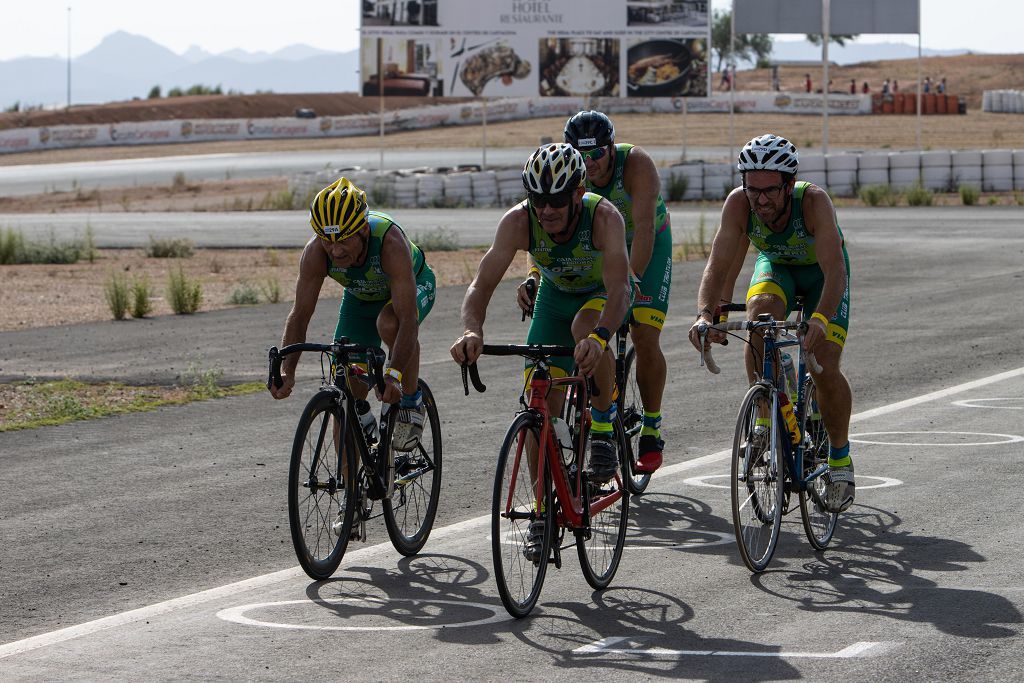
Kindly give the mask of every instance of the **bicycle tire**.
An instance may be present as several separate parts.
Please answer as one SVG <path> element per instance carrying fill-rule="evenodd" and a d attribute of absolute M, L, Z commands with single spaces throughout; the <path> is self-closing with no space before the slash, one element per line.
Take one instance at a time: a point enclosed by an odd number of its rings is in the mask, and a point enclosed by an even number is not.
<path fill-rule="evenodd" d="M 839 513 L 828 512 L 823 503 L 826 485 L 824 477 L 820 476 L 808 484 L 808 489 L 800 491 L 799 498 L 802 522 L 807 539 L 813 548 L 820 551 L 826 549 L 833 537 Z M 816 389 L 812 379 L 805 381 L 805 406 L 801 420 L 801 433 L 805 435 L 805 447 L 803 455 L 803 477 L 827 462 L 830 442 L 817 411 Z"/>
<path fill-rule="evenodd" d="M 295 434 L 289 469 L 288 509 L 290 533 L 298 561 L 307 575 L 316 580 L 328 579 L 339 566 L 349 541 L 356 507 L 356 462 L 350 433 L 348 437 L 349 445 L 339 458 L 337 439 L 344 414 L 337 402 L 337 393 L 324 389 L 313 396 L 304 409 Z M 334 524 L 341 521 L 340 529 L 334 530 Z M 342 472 L 352 474 L 342 478 Z"/>
<path fill-rule="evenodd" d="M 495 578 L 503 605 L 512 617 L 521 618 L 529 614 L 538 600 L 547 570 L 555 524 L 554 506 L 549 469 L 545 468 L 544 509 L 539 516 L 536 510 L 536 492 L 530 480 L 527 453 L 528 442 L 539 443 L 539 430 L 535 425 L 536 416 L 525 412 L 517 415 L 506 432 L 498 457 L 492 499 L 491 532 L 492 558 Z M 545 523 L 540 551 L 533 560 L 524 553 L 530 523 L 542 517 Z"/>
<path fill-rule="evenodd" d="M 619 388 L 618 403 L 618 412 L 621 418 L 627 445 L 626 461 L 628 468 L 627 485 L 631 494 L 639 495 L 645 492 L 651 480 L 652 474 L 635 472 L 639 456 L 639 448 L 640 432 L 643 426 L 643 409 L 639 389 L 636 383 L 635 375 L 632 371 L 635 360 L 635 347 L 630 347 L 625 357 L 623 386 Z"/>
<path fill-rule="evenodd" d="M 615 477 L 607 484 L 600 486 L 591 485 L 591 511 L 604 500 L 613 499 L 611 503 L 597 512 L 591 514 L 589 530 L 576 530 L 576 545 L 582 572 L 589 585 L 597 591 L 607 587 L 615 575 L 621 559 L 627 530 L 630 488 L 629 484 L 628 447 L 624 430 L 620 418 L 616 417 L 613 424 L 614 435 L 619 456 L 619 470 Z M 576 460 L 581 466 L 585 459 L 581 457 Z"/>
<path fill-rule="evenodd" d="M 420 551 L 429 537 L 436 514 L 440 495 L 442 470 L 442 443 L 440 422 L 435 401 L 427 384 L 420 378 L 418 387 L 422 394 L 426 415 L 423 434 L 416 449 L 407 453 L 395 452 L 395 458 L 407 458 L 408 466 L 424 471 L 404 484 L 396 483 L 393 495 L 383 501 L 382 509 L 386 528 L 393 545 L 404 556 L 414 555 Z M 389 415 L 388 434 L 393 434 L 398 411 L 392 410 Z M 396 481 L 401 474 L 396 466 Z"/>
<path fill-rule="evenodd" d="M 773 420 L 782 420 L 779 416 L 771 414 L 772 400 L 770 389 L 762 384 L 754 384 L 746 393 L 739 409 L 733 443 L 730 482 L 733 525 L 738 548 L 745 565 L 755 573 L 763 571 L 769 563 L 775 550 L 780 533 L 783 510 L 784 466 L 781 460 L 781 423 L 768 432 L 767 444 L 754 436 L 755 420 L 760 415 L 773 415 Z M 773 442 L 770 435 L 774 431 L 776 437 Z"/>

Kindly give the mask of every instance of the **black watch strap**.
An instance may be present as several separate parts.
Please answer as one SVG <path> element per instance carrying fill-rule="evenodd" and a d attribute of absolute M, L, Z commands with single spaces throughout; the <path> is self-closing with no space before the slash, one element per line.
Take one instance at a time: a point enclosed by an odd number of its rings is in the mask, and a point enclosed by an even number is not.
<path fill-rule="evenodd" d="M 599 337 L 607 344 L 610 340 L 611 336 L 611 332 L 607 328 L 598 326 L 594 328 L 593 333 Z"/>

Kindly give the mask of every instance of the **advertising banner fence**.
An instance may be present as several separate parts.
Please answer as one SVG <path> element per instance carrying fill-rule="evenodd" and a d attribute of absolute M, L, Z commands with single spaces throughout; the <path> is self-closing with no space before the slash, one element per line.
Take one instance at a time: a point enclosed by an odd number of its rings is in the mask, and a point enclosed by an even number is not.
<path fill-rule="evenodd" d="M 710 29 L 709 0 L 516 0 L 497 0 L 485 3 L 474 0 L 363 0 L 361 35 L 361 90 L 364 95 L 406 95 L 503 98 L 512 97 L 705 97 L 710 90 L 709 61 Z"/>

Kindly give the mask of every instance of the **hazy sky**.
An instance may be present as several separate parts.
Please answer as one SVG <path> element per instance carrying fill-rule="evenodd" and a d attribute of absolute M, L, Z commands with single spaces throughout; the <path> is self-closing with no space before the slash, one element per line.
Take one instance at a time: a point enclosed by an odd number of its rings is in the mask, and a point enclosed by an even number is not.
<path fill-rule="evenodd" d="M 70 6 L 71 54 L 75 57 L 95 47 L 108 34 L 120 30 L 145 36 L 180 54 L 194 44 L 216 54 L 233 48 L 269 52 L 300 42 L 322 49 L 344 51 L 358 48 L 359 0 L 288 0 L 277 3 L 231 0 L 31 0 L 24 2 L 4 0 L 6 18 L 0 22 L 0 61 L 23 56 L 67 56 L 68 20 Z M 1024 24 L 1024 3 L 1001 0 L 922 0 L 922 43 L 925 48 L 946 49 L 960 48 L 988 52 L 1019 52 L 1024 49 L 1018 28 Z M 860 42 L 896 41 L 917 44 L 915 35 L 861 37 Z M 712 9 L 730 9 L 732 0 L 712 0 Z"/>

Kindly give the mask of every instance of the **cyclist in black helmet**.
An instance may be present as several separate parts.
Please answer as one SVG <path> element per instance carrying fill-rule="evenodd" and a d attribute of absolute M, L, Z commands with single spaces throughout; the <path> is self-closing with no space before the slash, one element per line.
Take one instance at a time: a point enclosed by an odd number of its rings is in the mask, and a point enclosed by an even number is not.
<path fill-rule="evenodd" d="M 608 199 L 624 217 L 631 270 L 635 281 L 634 300 L 631 310 L 631 337 L 636 350 L 636 377 L 644 411 L 643 425 L 640 438 L 638 472 L 653 472 L 661 465 L 664 442 L 661 437 L 661 406 L 667 370 L 665 358 L 660 346 L 660 335 L 667 316 L 672 270 L 672 240 L 669 216 L 660 192 L 660 179 L 654 162 L 642 148 L 629 144 L 615 142 L 614 126 L 606 115 L 597 111 L 580 111 L 568 120 L 564 129 L 564 140 L 582 153 L 587 168 L 587 190 Z M 526 298 L 524 294 L 520 296 L 520 306 Z"/>

